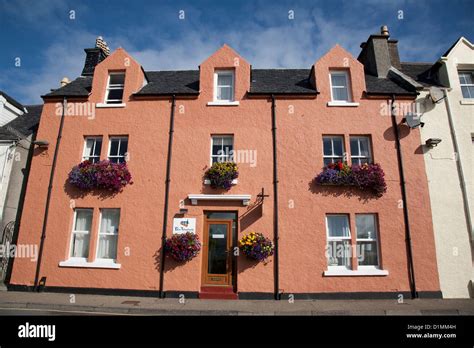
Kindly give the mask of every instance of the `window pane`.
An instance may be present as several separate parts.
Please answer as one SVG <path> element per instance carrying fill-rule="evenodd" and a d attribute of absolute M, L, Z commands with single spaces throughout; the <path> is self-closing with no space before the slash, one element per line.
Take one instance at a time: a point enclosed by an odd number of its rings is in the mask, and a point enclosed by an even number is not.
<path fill-rule="evenodd" d="M 95 141 L 95 139 L 87 139 L 85 144 L 85 148 L 84 155 L 86 157 L 93 155 L 93 149 Z"/>
<path fill-rule="evenodd" d="M 350 144 L 351 156 L 357 156 L 361 155 L 359 153 L 358 139 L 356 138 L 351 138 L 350 140 Z"/>
<path fill-rule="evenodd" d="M 329 241 L 328 244 L 327 257 L 328 255 L 328 266 L 345 266 L 349 269 L 351 267 L 350 263 L 351 255 L 350 245 L 349 241 Z"/>
<path fill-rule="evenodd" d="M 118 233 L 119 218 L 120 214 L 120 210 L 118 209 L 103 209 L 101 212 L 101 223 L 100 232 L 103 233 L 115 234 Z"/>
<path fill-rule="evenodd" d="M 121 101 L 123 96 L 123 89 L 110 89 L 109 92 L 108 96 L 108 100 L 117 100 Z"/>
<path fill-rule="evenodd" d="M 374 241 L 377 237 L 376 234 L 375 217 L 373 214 L 357 214 L 356 217 L 356 222 L 357 238 L 360 239 L 374 239 Z"/>
<path fill-rule="evenodd" d="M 348 95 L 347 88 L 334 88 L 333 86 L 333 99 L 337 101 L 348 101 Z"/>
<path fill-rule="evenodd" d="M 348 217 L 346 216 L 340 215 L 342 216 L 328 216 L 327 218 L 328 232 L 328 236 L 331 237 L 350 237 Z"/>
<path fill-rule="evenodd" d="M 109 154 L 110 156 L 114 156 L 118 155 L 119 144 L 120 140 L 118 139 L 112 139 L 110 142 L 110 150 Z"/>
<path fill-rule="evenodd" d="M 461 87 L 463 98 L 467 99 L 474 98 L 474 86 L 463 86 Z"/>
<path fill-rule="evenodd" d="M 122 139 L 120 144 L 120 148 L 119 155 L 123 156 L 127 153 L 128 147 L 128 139 Z"/>
<path fill-rule="evenodd" d="M 232 98 L 232 87 L 218 87 L 218 92 L 217 96 L 218 100 L 231 100 Z"/>
<path fill-rule="evenodd" d="M 117 255 L 117 235 L 100 235 L 99 240 L 98 254 L 97 257 L 99 258 L 112 259 L 116 259 Z"/>
<path fill-rule="evenodd" d="M 332 155 L 332 151 L 331 140 L 330 138 L 323 138 L 323 150 L 324 155 L 329 156 L 327 155 Z"/>
<path fill-rule="evenodd" d="M 125 74 L 111 74 L 110 76 L 110 80 L 109 84 L 112 85 L 119 84 L 123 85 L 124 84 Z"/>
<path fill-rule="evenodd" d="M 89 253 L 89 234 L 79 233 L 73 233 L 72 239 L 73 237 L 71 252 L 71 257 L 76 257 L 87 258 Z"/>
<path fill-rule="evenodd" d="M 229 74 L 218 74 L 218 82 L 217 80 L 218 86 L 232 86 L 232 76 Z"/>
<path fill-rule="evenodd" d="M 74 231 L 89 231 L 91 230 L 92 214 L 92 210 L 88 209 L 82 209 L 76 211 L 76 219 Z"/>
<path fill-rule="evenodd" d="M 333 138 L 334 155 L 337 156 L 342 156 L 343 154 L 343 142 L 341 138 Z"/>
<path fill-rule="evenodd" d="M 360 155 L 365 157 L 369 157 L 369 142 L 368 138 L 358 138 L 360 144 L 360 148 L 361 152 Z"/>
<path fill-rule="evenodd" d="M 357 242 L 357 248 L 358 264 L 362 266 L 379 266 L 378 257 L 377 242 Z"/>
<path fill-rule="evenodd" d="M 95 139 L 95 145 L 94 152 L 91 154 L 95 156 L 100 156 L 102 143 L 102 139 L 98 138 L 99 139 Z"/>
<path fill-rule="evenodd" d="M 212 140 L 212 155 L 216 156 L 220 154 L 220 150 L 222 150 L 222 145 L 223 141 L 222 137 L 213 137 Z"/>
<path fill-rule="evenodd" d="M 331 163 L 333 163 L 333 159 L 331 158 L 324 158 L 324 166 L 326 166 Z"/>
<path fill-rule="evenodd" d="M 331 77 L 331 82 L 333 87 L 347 87 L 346 82 L 346 77 L 345 75 L 337 74 L 332 74 Z"/>

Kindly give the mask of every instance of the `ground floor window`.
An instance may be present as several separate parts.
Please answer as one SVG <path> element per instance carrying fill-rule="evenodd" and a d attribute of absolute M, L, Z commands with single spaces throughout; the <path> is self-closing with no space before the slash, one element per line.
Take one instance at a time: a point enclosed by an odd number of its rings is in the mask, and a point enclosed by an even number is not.
<path fill-rule="evenodd" d="M 349 224 L 349 219 L 348 215 L 331 214 L 326 216 L 327 230 L 327 248 L 326 252 L 328 259 L 328 267 L 337 267 L 350 269 L 351 267 L 350 247 L 351 243 L 351 236 Z"/>
<path fill-rule="evenodd" d="M 365 266 L 378 267 L 379 263 L 378 248 L 377 223 L 375 214 L 356 214 L 357 247 L 357 256 L 359 268 Z"/>
<path fill-rule="evenodd" d="M 92 221 L 93 209 L 76 209 L 75 211 L 74 224 L 72 234 L 70 253 L 70 257 L 75 258 L 87 258 L 89 254 L 89 248 L 90 236 Z"/>
<path fill-rule="evenodd" d="M 100 213 L 101 217 L 99 233 L 99 239 L 97 257 L 99 259 L 110 259 L 115 260 L 117 257 L 118 229 L 119 228 L 120 210 L 118 209 L 101 209 Z"/>

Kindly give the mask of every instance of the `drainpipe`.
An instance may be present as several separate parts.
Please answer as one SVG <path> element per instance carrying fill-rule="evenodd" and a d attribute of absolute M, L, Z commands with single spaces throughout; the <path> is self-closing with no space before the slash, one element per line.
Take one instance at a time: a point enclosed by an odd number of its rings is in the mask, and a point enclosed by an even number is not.
<path fill-rule="evenodd" d="M 443 89 L 444 95 L 445 104 L 447 112 L 449 125 L 450 129 L 451 138 L 453 143 L 453 147 L 457 157 L 456 158 L 457 171 L 458 173 L 463 200 L 464 213 L 471 240 L 472 242 L 474 239 L 474 232 L 472 228 L 472 223 L 470 214 L 470 210 L 466 185 L 462 164 L 460 157 L 459 148 L 456 134 L 453 121 L 452 116 L 450 105 L 446 89 Z"/>
<path fill-rule="evenodd" d="M 396 145 L 398 164 L 402 196 L 403 204 L 404 220 L 406 241 L 408 262 L 409 268 L 409 275 L 411 294 L 412 298 L 417 298 L 418 294 L 416 288 L 415 274 L 413 258 L 413 252 L 412 247 L 410 225 L 409 221 L 408 204 L 407 200 L 405 178 L 404 173 L 403 160 L 399 135 L 398 125 L 397 124 L 395 112 L 395 95 L 392 95 L 391 102 L 391 114 L 392 124 L 396 141 Z"/>
<path fill-rule="evenodd" d="M 169 137 L 168 147 L 167 164 L 166 171 L 165 190 L 163 223 L 161 248 L 160 261 L 160 270 L 159 293 L 159 297 L 164 298 L 163 284 L 164 280 L 165 258 L 165 248 L 168 219 L 169 190 L 170 186 L 170 173 L 171 169 L 172 149 L 174 128 L 174 124 L 175 102 L 176 96 L 173 94 L 172 99 L 170 118 Z"/>
<path fill-rule="evenodd" d="M 43 252 L 45 237 L 46 239 L 46 232 L 51 196 L 56 165 L 59 151 L 60 143 L 62 136 L 63 127 L 64 123 L 65 111 L 67 104 L 67 100 L 65 96 L 63 99 L 62 112 L 57 138 L 51 169 L 49 182 L 46 201 L 44 216 L 43 221 L 42 232 L 40 242 L 39 251 L 36 269 L 34 284 L 34 289 L 38 290 L 39 277 L 41 269 L 41 264 Z"/>
<path fill-rule="evenodd" d="M 274 251 L 274 296 L 275 300 L 280 300 L 279 285 L 279 241 L 278 230 L 279 232 L 278 223 L 278 182 L 277 161 L 277 157 L 276 118 L 276 110 L 275 97 L 272 93 L 271 97 L 272 101 L 272 136 L 273 158 L 273 183 L 274 211 L 273 217 L 274 237 L 275 250 Z"/>

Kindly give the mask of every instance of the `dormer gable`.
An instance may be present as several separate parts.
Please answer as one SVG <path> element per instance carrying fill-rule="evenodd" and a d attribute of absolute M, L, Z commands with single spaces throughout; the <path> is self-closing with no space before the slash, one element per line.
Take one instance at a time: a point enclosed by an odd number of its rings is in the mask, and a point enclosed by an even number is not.
<path fill-rule="evenodd" d="M 247 92 L 250 88 L 250 64 L 229 46 L 224 44 L 223 46 L 204 61 L 200 66 L 200 91 L 202 99 L 212 105 L 217 105 L 221 104 L 228 105 L 237 105 L 244 97 Z"/>
<path fill-rule="evenodd" d="M 126 52 L 123 48 L 119 48 L 96 66 L 94 71 L 90 101 L 103 105 L 112 104 L 124 104 L 130 100 L 131 95 L 138 91 L 144 85 L 145 76 L 141 65 Z M 122 94 L 120 89 L 123 90 Z M 120 102 L 120 97 L 122 101 Z"/>
<path fill-rule="evenodd" d="M 322 57 L 316 62 L 314 66 L 312 79 L 317 81 L 318 89 L 320 93 L 319 98 L 328 102 L 328 105 L 333 104 L 342 104 L 347 95 L 347 104 L 356 106 L 362 97 L 366 87 L 365 82 L 364 67 L 360 62 L 347 51 L 339 45 L 335 45 Z"/>

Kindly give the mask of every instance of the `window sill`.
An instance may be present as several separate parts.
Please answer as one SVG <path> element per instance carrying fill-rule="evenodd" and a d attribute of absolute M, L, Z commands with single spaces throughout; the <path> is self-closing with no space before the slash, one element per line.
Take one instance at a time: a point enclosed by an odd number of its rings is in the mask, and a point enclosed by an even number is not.
<path fill-rule="evenodd" d="M 126 103 L 116 104 L 97 103 L 96 103 L 96 108 L 124 108 L 126 105 Z"/>
<path fill-rule="evenodd" d="M 336 101 L 332 101 L 327 103 L 327 106 L 334 107 L 355 107 L 359 106 L 359 103 L 353 102 L 344 102 Z"/>
<path fill-rule="evenodd" d="M 211 183 L 212 182 L 208 179 L 205 179 L 204 181 L 204 185 L 210 185 Z M 233 179 L 232 182 L 233 186 L 234 185 L 238 184 L 238 179 Z"/>
<path fill-rule="evenodd" d="M 59 264 L 60 267 L 65 267 L 88 268 L 93 268 L 114 269 L 120 269 L 121 265 L 114 262 L 113 261 L 97 260 L 90 262 L 84 259 L 70 259 L 65 261 L 61 261 Z"/>
<path fill-rule="evenodd" d="M 208 102 L 207 105 L 210 106 L 239 106 L 239 101 L 228 102 L 214 101 L 212 102 Z"/>
<path fill-rule="evenodd" d="M 386 276 L 390 273 L 386 270 L 377 269 L 373 268 L 369 268 L 371 269 L 360 269 L 356 270 L 342 269 L 330 269 L 326 271 L 324 271 L 324 276 Z"/>
<path fill-rule="evenodd" d="M 474 99 L 468 100 L 470 99 L 462 99 L 464 100 L 460 100 L 460 104 L 463 105 L 474 105 Z"/>

